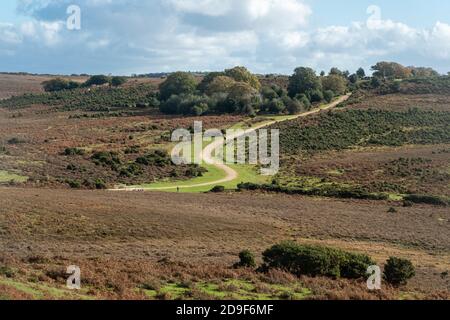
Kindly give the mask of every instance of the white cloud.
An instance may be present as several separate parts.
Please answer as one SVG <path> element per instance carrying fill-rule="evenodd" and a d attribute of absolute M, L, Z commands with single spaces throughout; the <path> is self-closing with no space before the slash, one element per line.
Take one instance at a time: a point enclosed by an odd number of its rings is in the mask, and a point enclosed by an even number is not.
<path fill-rule="evenodd" d="M 290 72 L 298 65 L 310 65 L 319 69 L 327 69 L 333 66 L 351 70 L 361 66 L 368 66 L 378 60 L 399 60 L 405 64 L 414 64 L 413 57 L 419 57 L 421 61 L 429 61 L 429 65 L 449 66 L 450 52 L 450 25 L 439 21 L 431 29 L 421 29 L 374 15 L 366 22 L 354 22 L 347 25 L 326 25 L 313 29 L 307 25 L 313 13 L 311 7 L 303 0 L 75 0 L 20 0 L 18 8 L 25 15 L 29 15 L 29 21 L 16 25 L 0 24 L 0 69 L 16 64 L 22 66 L 42 66 L 41 72 L 112 72 L 137 73 L 164 70 L 217 70 L 237 64 L 248 65 L 254 72 Z M 81 31 L 69 31 L 65 28 L 66 6 L 73 3 L 81 6 L 82 26 Z M 64 60 L 64 70 L 52 70 L 61 67 L 59 60 Z M 14 61 L 10 59 L 12 52 L 17 56 Z M 2 61 L 3 55 L 8 58 Z"/>

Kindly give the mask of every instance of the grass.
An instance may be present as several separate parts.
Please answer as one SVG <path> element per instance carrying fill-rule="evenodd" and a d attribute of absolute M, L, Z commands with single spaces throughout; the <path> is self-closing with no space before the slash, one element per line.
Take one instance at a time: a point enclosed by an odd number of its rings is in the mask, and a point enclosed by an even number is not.
<path fill-rule="evenodd" d="M 225 280 L 213 282 L 201 282 L 193 283 L 189 288 L 177 283 L 173 283 L 167 284 L 158 290 L 143 290 L 146 295 L 151 299 L 156 299 L 162 295 L 169 299 L 183 299 L 188 298 L 194 292 L 196 292 L 214 299 L 221 300 L 227 299 L 238 300 L 273 300 L 282 299 L 303 300 L 313 293 L 310 290 L 301 286 L 297 282 L 289 286 L 282 285 L 259 283 L 259 287 L 250 281 L 235 279 L 225 279 Z"/>
<path fill-rule="evenodd" d="M 51 298 L 54 299 L 72 299 L 89 300 L 94 299 L 87 295 L 79 293 L 75 291 L 70 291 L 66 289 L 62 289 L 41 284 L 37 283 L 25 283 L 10 279 L 0 278 L 0 285 L 4 285 L 13 289 L 31 296 L 36 300 Z"/>
<path fill-rule="evenodd" d="M 23 183 L 27 181 L 29 177 L 20 175 L 8 171 L 4 171 L 0 170 L 0 183 L 7 183 L 13 181 L 11 182 L 18 183 Z"/>

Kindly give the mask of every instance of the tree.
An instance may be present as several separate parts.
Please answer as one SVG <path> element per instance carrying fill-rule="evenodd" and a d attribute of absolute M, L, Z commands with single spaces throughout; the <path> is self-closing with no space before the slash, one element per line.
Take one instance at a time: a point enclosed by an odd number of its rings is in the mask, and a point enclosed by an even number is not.
<path fill-rule="evenodd" d="M 372 66 L 372 70 L 374 71 L 374 76 L 379 78 L 388 79 L 405 79 L 411 76 L 412 74 L 411 69 L 405 67 L 400 64 L 393 62 L 379 62 L 374 66 Z"/>
<path fill-rule="evenodd" d="M 112 86 L 117 87 L 122 85 L 126 83 L 127 81 L 128 80 L 124 77 L 116 76 L 111 79 L 111 84 Z"/>
<path fill-rule="evenodd" d="M 91 76 L 84 84 L 84 86 L 89 87 L 95 85 L 101 86 L 110 82 L 110 78 L 104 75 L 93 75 L 95 76 Z"/>
<path fill-rule="evenodd" d="M 236 84 L 235 80 L 227 76 L 217 76 L 209 83 L 206 89 L 206 94 L 207 94 L 211 96 L 215 94 L 223 93 L 227 93 L 228 94 L 231 88 Z"/>
<path fill-rule="evenodd" d="M 419 67 L 409 67 L 410 70 L 411 68 L 412 75 L 415 77 L 437 77 L 441 75 L 438 72 L 431 68 Z"/>
<path fill-rule="evenodd" d="M 314 70 L 310 68 L 300 67 L 295 69 L 294 73 L 289 79 L 288 92 L 290 97 L 294 97 L 299 94 L 305 94 L 309 91 L 316 90 L 322 90 L 322 85 L 320 79 L 316 74 Z"/>
<path fill-rule="evenodd" d="M 304 106 L 303 106 L 301 102 L 300 102 L 295 99 L 291 99 L 291 98 L 286 96 L 284 99 L 284 102 L 286 106 L 286 110 L 287 110 L 289 114 L 294 115 L 300 113 L 303 109 Z"/>
<path fill-rule="evenodd" d="M 320 90 L 312 90 L 308 92 L 307 91 L 307 95 L 309 95 L 309 100 L 314 103 L 315 102 L 321 102 L 324 98 L 323 92 Z"/>
<path fill-rule="evenodd" d="M 72 81 L 68 81 L 64 79 L 60 78 L 56 78 L 56 79 L 49 80 L 42 83 L 43 87 L 46 92 L 53 92 L 65 90 L 69 90 L 74 89 L 79 87 L 79 83 Z"/>
<path fill-rule="evenodd" d="M 362 67 L 360 68 L 356 71 L 356 75 L 361 79 L 365 78 L 366 74 L 364 69 Z"/>
<path fill-rule="evenodd" d="M 324 97 L 325 101 L 327 101 L 329 103 L 333 100 L 334 96 L 334 92 L 331 90 L 328 90 L 324 91 Z"/>
<path fill-rule="evenodd" d="M 238 82 L 243 82 L 248 84 L 255 89 L 259 91 L 261 89 L 261 85 L 259 80 L 256 76 L 251 73 L 244 67 L 238 67 L 235 67 L 234 68 L 225 70 L 225 75 L 233 79 Z"/>
<path fill-rule="evenodd" d="M 322 82 L 323 90 L 326 91 L 330 90 L 334 92 L 334 94 L 339 95 L 345 94 L 345 93 L 347 89 L 347 80 L 341 76 L 334 74 L 329 75 L 329 76 L 322 78 Z"/>
<path fill-rule="evenodd" d="M 261 98 L 259 92 L 254 89 L 253 87 L 246 83 L 242 82 L 237 82 L 230 90 L 230 92 L 226 100 L 225 111 L 230 113 L 237 112 L 244 112 L 252 106 L 261 102 Z"/>
<path fill-rule="evenodd" d="M 334 75 L 343 76 L 343 72 L 337 68 L 335 67 L 331 68 L 331 69 L 329 73 L 329 75 Z"/>
<path fill-rule="evenodd" d="M 184 72 L 175 72 L 168 76 L 168 78 L 159 86 L 160 92 L 161 100 L 165 101 L 173 95 L 187 94 L 191 94 L 195 92 L 197 86 L 197 82 L 194 76 L 188 73 Z"/>
<path fill-rule="evenodd" d="M 206 91 L 209 85 L 216 77 L 223 76 L 225 75 L 224 72 L 211 72 L 206 75 L 199 84 L 197 89 L 202 93 L 206 93 Z"/>
<path fill-rule="evenodd" d="M 349 79 L 350 83 L 355 84 L 358 82 L 359 78 L 360 77 L 356 74 L 351 74 L 353 75 L 350 75 L 348 79 Z"/>

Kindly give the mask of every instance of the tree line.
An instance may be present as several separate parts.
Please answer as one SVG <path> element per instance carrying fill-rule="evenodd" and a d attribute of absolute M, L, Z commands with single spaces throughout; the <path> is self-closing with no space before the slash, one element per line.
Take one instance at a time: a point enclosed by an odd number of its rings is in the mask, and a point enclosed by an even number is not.
<path fill-rule="evenodd" d="M 296 68 L 285 86 L 273 83 L 262 85 L 258 76 L 253 74 L 244 67 L 240 66 L 225 70 L 221 72 L 212 72 L 207 74 L 200 79 L 191 73 L 185 72 L 177 72 L 169 74 L 164 82 L 160 84 L 157 96 L 160 111 L 165 114 L 176 114 L 200 116 L 208 114 L 238 113 L 253 116 L 260 114 L 297 114 L 311 109 L 312 105 L 332 101 L 335 97 L 360 88 L 378 88 L 387 86 L 390 91 L 393 86 L 398 86 L 401 80 L 413 78 L 419 79 L 426 78 L 436 78 L 440 76 L 438 72 L 430 68 L 414 67 L 406 67 L 394 62 L 379 62 L 370 68 L 373 72 L 372 76 L 368 76 L 363 68 L 359 68 L 356 72 L 342 71 L 337 68 L 332 68 L 327 75 L 323 70 L 319 75 L 312 68 L 304 67 Z M 43 83 L 45 91 L 50 92 L 107 85 L 117 87 L 122 85 L 128 80 L 124 77 L 110 77 L 96 74 L 83 83 L 57 78 Z"/>

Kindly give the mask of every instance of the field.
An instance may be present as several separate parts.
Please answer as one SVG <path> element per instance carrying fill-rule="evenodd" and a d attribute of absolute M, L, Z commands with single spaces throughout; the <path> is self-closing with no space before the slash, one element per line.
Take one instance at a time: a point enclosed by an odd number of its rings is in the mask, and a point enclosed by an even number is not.
<path fill-rule="evenodd" d="M 226 194 L 222 195 L 154 193 L 150 195 L 141 192 L 115 193 L 104 191 L 64 191 L 29 189 L 3 189 L 0 204 L 0 240 L 3 244 L 2 259 L 15 276 L 0 281 L 12 294 L 19 295 L 22 291 L 17 282 L 29 287 L 42 286 L 64 289 L 64 268 L 71 264 L 80 264 L 88 289 L 84 294 L 92 299 L 106 296 L 147 298 L 138 288 L 157 286 L 159 295 L 172 286 L 184 289 L 186 297 L 206 282 L 217 295 L 217 284 L 227 293 L 226 284 L 233 281 L 240 286 L 250 285 L 250 294 L 269 292 L 256 290 L 252 287 L 267 287 L 272 283 L 288 287 L 274 291 L 279 295 L 284 291 L 296 292 L 293 287 L 297 285 L 311 297 L 378 298 L 366 292 L 361 283 L 341 281 L 344 291 L 328 280 L 320 278 L 308 278 L 286 281 L 287 275 L 282 274 L 271 280 L 265 276 L 249 271 L 234 270 L 230 267 L 237 259 L 237 252 L 248 248 L 259 255 L 264 249 L 281 240 L 294 239 L 303 243 L 325 244 L 370 254 L 380 263 L 392 254 L 412 259 L 418 268 L 418 275 L 407 287 L 397 290 L 386 287 L 381 294 L 391 298 L 432 296 L 449 290 L 450 280 L 442 275 L 450 269 L 448 248 L 450 244 L 448 229 L 450 214 L 446 208 L 435 208 L 431 214 L 428 206 L 416 206 L 412 208 L 398 208 L 397 214 L 387 213 L 391 203 L 374 201 L 323 200 L 291 196 L 240 194 Z M 204 297 L 212 299 L 211 293 L 200 290 Z"/>
<path fill-rule="evenodd" d="M 191 117 L 161 115 L 152 103 L 159 79 L 132 79 L 123 87 L 116 89 L 104 87 L 59 94 L 42 94 L 39 84 L 48 77 L 9 75 L 0 75 L 0 97 L 6 98 L 24 93 L 34 93 L 0 102 L 0 299 L 296 299 L 450 299 L 450 210 L 447 202 L 450 198 L 450 96 L 425 91 L 423 82 L 419 94 L 409 82 L 404 92 L 380 95 L 373 92 L 355 92 L 348 100 L 332 110 L 297 119 L 286 115 L 250 118 L 242 115 L 214 115 Z M 184 186 L 222 178 L 225 173 L 212 166 L 174 166 L 167 155 L 171 148 L 170 133 L 176 128 L 192 128 L 193 121 L 203 121 L 203 128 L 241 128 L 278 121 L 270 126 L 281 130 L 281 171 L 273 178 L 256 177 L 254 166 L 234 166 L 240 181 L 267 187 L 256 190 L 235 190 L 238 182 L 232 181 L 224 184 L 226 192 L 210 193 L 211 186 L 173 192 L 155 192 L 104 190 L 121 185 L 144 187 Z M 301 244 L 322 245 L 368 255 L 381 267 L 390 256 L 410 259 L 416 269 L 416 275 L 406 286 L 394 287 L 384 283 L 381 291 L 368 291 L 364 281 L 293 275 L 278 269 L 265 273 L 249 268 L 234 268 L 240 252 L 247 249 L 255 254 L 257 265 L 262 264 L 262 251 L 284 240 L 291 240 Z M 70 265 L 80 266 L 82 274 L 82 291 L 69 291 L 66 287 L 66 268 Z M 265 78 L 263 82 L 286 85 L 286 78 Z"/>

